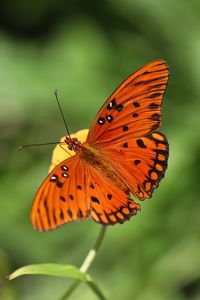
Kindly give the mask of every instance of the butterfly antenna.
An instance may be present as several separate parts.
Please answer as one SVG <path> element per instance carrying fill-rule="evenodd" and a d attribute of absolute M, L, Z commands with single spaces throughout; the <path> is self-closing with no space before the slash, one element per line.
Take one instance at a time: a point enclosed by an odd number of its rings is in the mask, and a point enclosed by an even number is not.
<path fill-rule="evenodd" d="M 63 142 L 57 141 L 59 142 L 49 142 L 45 143 L 33 144 L 22 145 L 17 148 L 17 150 L 22 150 L 24 148 L 35 146 L 41 146 L 50 145 L 61 144 L 65 144 L 67 143 Z"/>
<path fill-rule="evenodd" d="M 56 89 L 55 88 L 54 92 L 58 106 L 63 120 L 65 125 L 66 130 L 69 137 L 70 137 L 70 133 L 65 119 L 61 106 L 58 98 L 58 90 Z"/>

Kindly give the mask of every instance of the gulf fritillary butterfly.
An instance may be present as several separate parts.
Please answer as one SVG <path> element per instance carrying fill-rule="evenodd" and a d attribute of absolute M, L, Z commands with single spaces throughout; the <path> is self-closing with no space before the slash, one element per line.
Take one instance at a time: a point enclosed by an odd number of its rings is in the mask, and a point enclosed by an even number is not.
<path fill-rule="evenodd" d="M 96 222 L 105 225 L 123 223 L 140 210 L 140 205 L 130 198 L 130 193 L 140 200 L 152 197 L 153 192 L 158 186 L 160 181 L 163 177 L 167 167 L 168 153 L 168 143 L 165 135 L 157 131 L 161 124 L 161 108 L 163 96 L 165 92 L 169 75 L 167 63 L 161 59 L 149 63 L 131 75 L 118 87 L 101 108 L 94 119 L 89 129 L 86 140 L 82 142 L 76 138 L 67 136 L 64 139 L 67 148 L 73 152 L 73 156 L 67 158 L 66 151 L 62 161 L 53 168 L 40 187 L 34 199 L 31 214 L 31 221 L 34 227 L 40 230 L 51 230 L 67 222 L 92 218 Z"/>

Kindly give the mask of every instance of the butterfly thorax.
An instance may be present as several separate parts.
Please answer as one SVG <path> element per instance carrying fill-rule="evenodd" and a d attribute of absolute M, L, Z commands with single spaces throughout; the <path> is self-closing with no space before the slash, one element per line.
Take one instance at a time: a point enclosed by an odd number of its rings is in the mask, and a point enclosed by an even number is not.
<path fill-rule="evenodd" d="M 80 141 L 79 142 L 77 138 L 66 137 L 65 142 L 67 143 L 69 151 L 70 150 L 74 150 L 72 151 L 78 152 L 80 151 L 82 147 L 82 143 Z"/>

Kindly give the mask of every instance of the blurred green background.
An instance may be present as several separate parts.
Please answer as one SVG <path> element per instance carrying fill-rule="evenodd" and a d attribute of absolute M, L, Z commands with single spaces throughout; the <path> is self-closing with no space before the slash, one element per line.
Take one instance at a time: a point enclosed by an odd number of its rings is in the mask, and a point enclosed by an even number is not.
<path fill-rule="evenodd" d="M 115 88 L 132 72 L 152 60 L 163 58 L 170 66 L 170 79 L 163 105 L 163 122 L 162 131 L 167 135 L 170 145 L 170 154 L 169 165 L 165 178 L 151 200 L 146 200 L 142 205 L 142 212 L 123 225 L 117 225 L 109 228 L 103 244 L 90 270 L 91 274 L 102 288 L 109 299 L 160 300 L 172 300 L 200 299 L 200 203 L 199 198 L 200 140 L 199 128 L 200 124 L 200 2 L 196 0 L 187 1 L 177 0 L 143 0 L 139 1 L 123 0 L 84 1 L 22 0 L 3 0 L 0 5 L 0 134 L 1 138 L 0 157 L 1 179 L 0 222 L 0 299 L 7 300 L 59 299 L 69 284 L 71 280 L 38 276 L 22 277 L 12 282 L 6 282 L 5 276 L 17 268 L 26 264 L 47 262 L 75 264 L 79 266 L 96 237 L 100 227 L 92 221 L 68 224 L 53 232 L 41 233 L 33 230 L 29 220 L 29 214 L 34 194 L 47 173 L 53 147 L 28 148 L 21 152 L 15 151 L 20 144 L 47 142 L 57 140 L 66 133 L 53 93 L 54 88 L 58 88 L 62 107 L 72 133 L 83 128 L 88 128 L 98 109 Z M 70 299 L 97 299 L 91 290 L 83 284 Z"/>

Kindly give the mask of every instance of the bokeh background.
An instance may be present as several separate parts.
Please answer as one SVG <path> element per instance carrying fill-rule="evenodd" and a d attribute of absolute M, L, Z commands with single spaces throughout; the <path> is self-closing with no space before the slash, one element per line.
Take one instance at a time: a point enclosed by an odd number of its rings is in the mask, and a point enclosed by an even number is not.
<path fill-rule="evenodd" d="M 0 4 L 0 133 L 1 143 L 0 152 L 0 188 L 0 299 L 7 300 L 60 299 L 71 280 L 39 276 L 22 277 L 12 282 L 7 282 L 4 277 L 17 268 L 26 264 L 50 262 L 80 265 L 98 233 L 100 227 L 92 221 L 72 223 L 52 232 L 40 233 L 32 229 L 29 219 L 29 213 L 35 192 L 46 175 L 50 163 L 53 146 L 27 148 L 20 153 L 15 149 L 22 144 L 56 141 L 66 133 L 53 93 L 54 88 L 59 88 L 60 102 L 72 133 L 83 128 L 88 128 L 98 109 L 115 88 L 132 72 L 150 61 L 161 58 L 166 60 L 170 67 L 170 79 L 163 105 L 163 122 L 162 131 L 167 135 L 170 145 L 170 153 L 169 166 L 165 177 L 152 199 L 142 202 L 142 212 L 123 225 L 117 225 L 109 228 L 103 244 L 90 270 L 91 274 L 99 284 L 109 299 L 162 300 L 172 300 L 200 299 L 200 203 L 199 199 L 200 137 L 199 131 L 200 121 L 200 4 L 198 0 L 185 1 L 179 0 L 143 0 L 139 1 L 123 0 L 82 1 L 24 0 L 2 0 Z M 70 299 L 96 299 L 95 295 L 83 283 Z"/>

